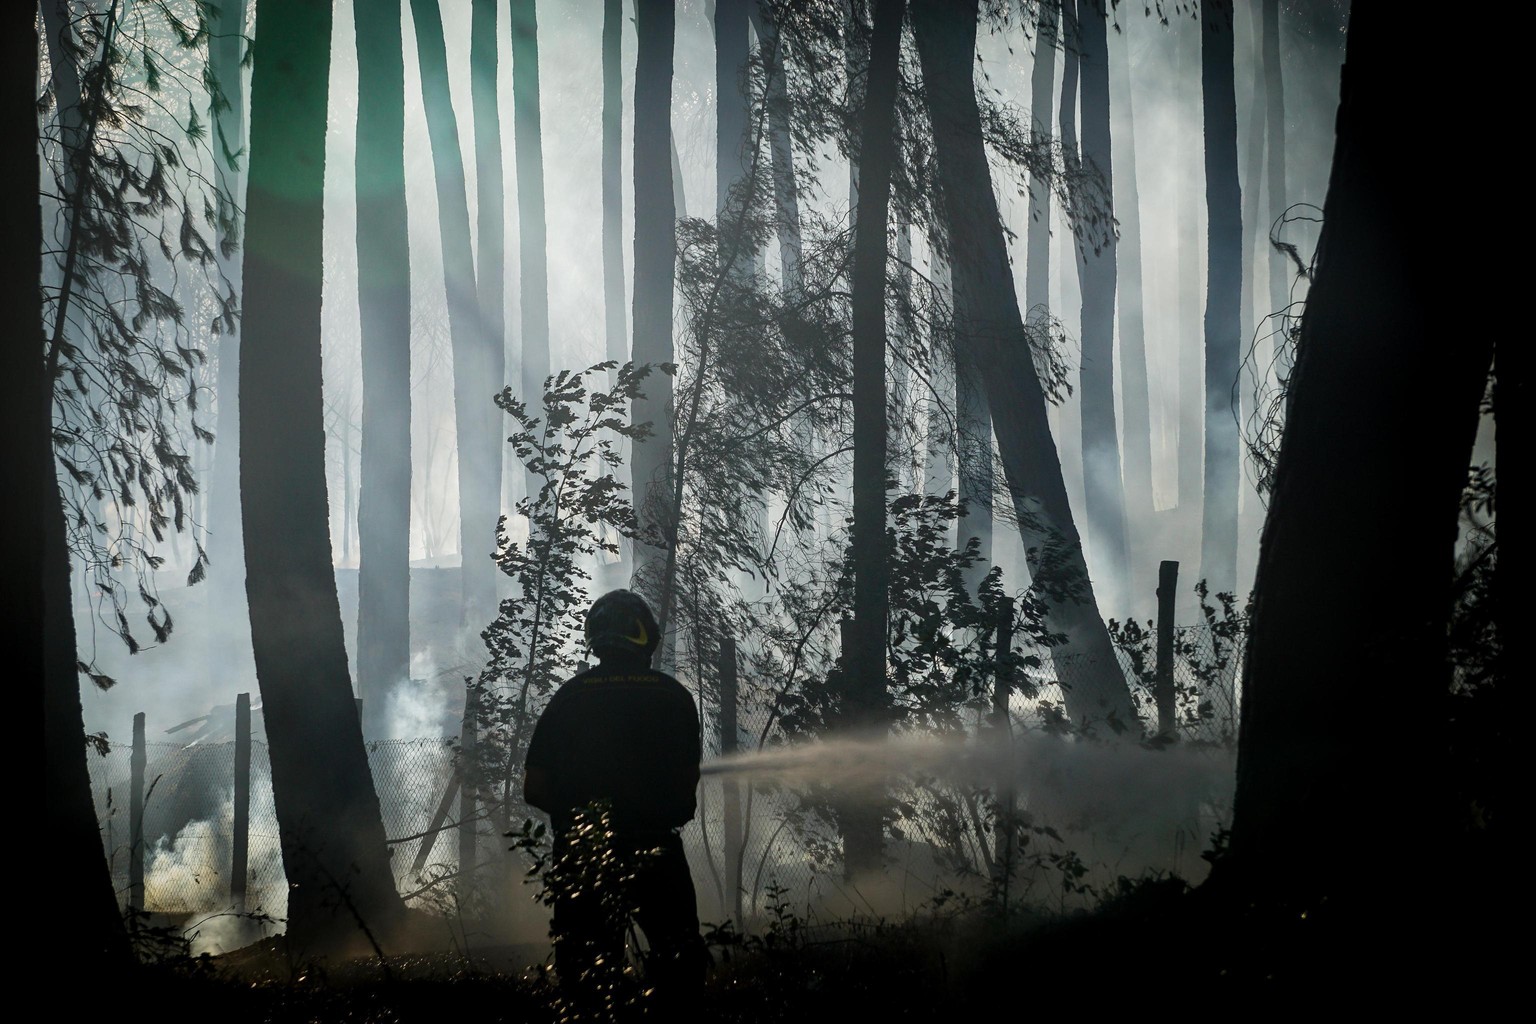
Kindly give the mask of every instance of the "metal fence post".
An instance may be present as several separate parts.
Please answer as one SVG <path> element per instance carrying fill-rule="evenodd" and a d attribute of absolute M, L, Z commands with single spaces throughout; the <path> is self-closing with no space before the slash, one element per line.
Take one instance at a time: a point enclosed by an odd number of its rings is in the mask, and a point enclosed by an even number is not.
<path fill-rule="evenodd" d="M 144 909 L 144 846 L 143 823 L 145 774 L 147 757 L 145 734 L 145 712 L 135 713 L 133 720 L 132 747 L 130 766 L 130 827 L 129 880 L 130 884 L 129 905 L 136 912 Z"/>
<path fill-rule="evenodd" d="M 1174 618 L 1179 562 L 1166 560 L 1160 563 L 1158 590 L 1156 669 L 1154 695 L 1157 707 L 1158 735 L 1166 739 L 1175 739 L 1177 729 L 1173 664 Z"/>
<path fill-rule="evenodd" d="M 235 911 L 242 914 L 246 911 L 248 864 L 251 752 L 251 710 L 249 693 L 242 693 L 237 696 L 235 719 L 236 724 L 234 759 L 234 788 L 231 869 L 231 896 Z"/>
<path fill-rule="evenodd" d="M 739 781 L 727 775 L 722 777 L 723 807 L 722 811 L 723 851 L 735 922 L 742 926 L 742 863 L 744 852 L 744 839 L 741 794 Z M 721 637 L 719 659 L 719 717 L 720 749 L 722 757 L 728 757 L 738 752 L 738 684 L 736 647 L 733 637 Z"/>

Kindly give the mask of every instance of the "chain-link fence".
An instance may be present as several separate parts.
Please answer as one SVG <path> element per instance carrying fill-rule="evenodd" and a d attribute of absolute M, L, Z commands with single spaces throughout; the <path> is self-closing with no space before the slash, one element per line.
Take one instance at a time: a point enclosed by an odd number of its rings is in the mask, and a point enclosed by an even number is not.
<path fill-rule="evenodd" d="M 235 743 L 227 742 L 186 745 L 146 743 L 143 809 L 143 909 L 170 915 L 206 914 L 230 908 L 234 902 L 232 876 L 235 799 Z M 432 860 L 452 860 L 457 856 L 452 842 L 430 828 L 443 791 L 453 779 L 454 742 L 442 739 L 370 742 L 367 751 L 399 886 L 408 892 L 414 876 L 412 867 L 424 841 Z M 273 801 L 268 750 L 264 743 L 252 743 L 245 906 L 280 918 L 286 911 L 286 888 Z M 119 900 L 126 906 L 131 897 L 130 826 L 131 747 L 117 744 L 105 757 L 90 756 L 90 773 L 105 848 Z M 449 826 L 457 822 L 456 804 Z"/>
<path fill-rule="evenodd" d="M 700 787 L 698 816 L 683 832 L 705 921 L 761 922 L 777 906 L 812 921 L 820 913 L 864 914 L 875 909 L 867 894 L 844 882 L 837 828 L 814 793 L 760 777 L 707 775 Z M 233 742 L 186 745 L 147 744 L 143 822 L 143 909 L 168 914 L 204 914 L 230 908 L 235 751 Z M 891 793 L 887 842 L 888 882 L 909 909 L 942 896 L 946 879 L 986 880 L 1009 851 L 998 845 L 995 825 L 1008 805 L 998 787 L 954 784 L 918 773 L 903 776 Z M 418 895 L 432 879 L 451 880 L 458 871 L 461 808 L 456 770 L 456 738 L 371 742 L 367 750 L 400 891 Z M 1174 667 L 1178 729 L 1184 750 L 1230 751 L 1237 733 L 1242 640 L 1202 625 L 1177 630 Z M 246 908 L 282 917 L 287 907 L 266 745 L 252 743 Z M 130 897 L 130 748 L 120 744 L 104 757 L 90 756 L 92 782 L 107 855 L 122 903 Z M 1010 734 L 1018 745 L 1055 728 L 1065 686 L 1071 686 L 1078 666 L 1045 650 L 1035 652 L 1009 703 Z M 738 699 L 738 746 L 747 750 L 780 743 L 772 688 L 744 679 Z M 1047 843 L 1047 829 L 1029 817 L 1042 798 L 1014 793 L 1014 812 L 1039 838 L 1032 853 L 1035 867 L 1070 879 L 1074 851 Z M 511 822 L 484 817 L 469 822 L 480 869 L 512 855 L 502 837 Z M 1120 665 L 1149 732 L 1155 728 L 1155 708 L 1145 661 L 1122 649 Z M 706 693 L 702 709 L 706 762 L 721 755 L 717 700 Z M 730 787 L 740 794 L 740 840 L 727 843 L 723 811 Z M 966 743 L 980 744 L 991 734 L 985 710 L 977 706 L 966 729 Z"/>

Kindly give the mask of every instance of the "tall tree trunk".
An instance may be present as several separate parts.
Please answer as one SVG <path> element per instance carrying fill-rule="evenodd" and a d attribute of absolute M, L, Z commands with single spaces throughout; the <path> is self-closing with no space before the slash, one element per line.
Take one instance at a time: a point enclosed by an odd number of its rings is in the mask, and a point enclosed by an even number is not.
<path fill-rule="evenodd" d="M 1401 161 L 1402 141 L 1421 126 L 1422 110 L 1403 100 L 1423 78 L 1414 25 L 1383 4 L 1359 1 L 1351 8 L 1333 162 L 1316 265 L 1303 320 L 1288 415 L 1261 547 L 1252 626 L 1245 662 L 1239 769 L 1229 852 L 1214 876 L 1279 909 L 1346 915 L 1392 947 L 1377 953 L 1394 966 L 1438 933 L 1432 915 L 1455 898 L 1414 899 L 1422 884 L 1423 860 L 1404 854 L 1404 843 L 1433 844 L 1445 833 L 1445 755 L 1432 715 L 1444 707 L 1450 676 L 1446 653 L 1458 515 L 1492 351 L 1492 331 L 1463 331 L 1447 346 L 1450 314 L 1425 312 L 1424 224 L 1409 213 L 1421 189 L 1412 164 Z M 1436 247 L 1460 242 L 1445 231 L 1429 240 Z M 1426 392 L 1426 370 L 1432 368 L 1433 392 Z"/>
<path fill-rule="evenodd" d="M 989 396 L 1004 471 L 1035 581 L 1051 596 L 1050 628 L 1068 634 L 1070 643 L 1056 652 L 1062 671 L 1068 713 L 1081 728 L 1124 728 L 1139 736 L 1139 722 L 1095 600 L 1055 446 L 1051 442 L 1044 395 L 1035 371 L 1017 301 L 983 143 L 972 68 L 977 22 L 977 0 L 962 5 L 940 0 L 925 0 L 912 6 L 914 32 L 934 130 L 944 214 L 952 242 L 957 306 L 968 320 L 959 334 Z"/>
<path fill-rule="evenodd" d="M 515 113 L 514 121 L 519 219 L 520 299 L 522 342 L 521 391 L 532 408 L 538 408 L 551 367 L 549 328 L 547 239 L 541 128 L 538 39 L 535 0 L 512 0 L 513 81 Z M 528 495 L 537 494 L 536 476 L 530 472 L 525 476 Z"/>
<path fill-rule="evenodd" d="M 714 22 L 716 111 L 716 217 L 722 233 L 732 221 L 739 222 L 742 212 L 740 205 L 731 203 L 731 189 L 748 176 L 752 160 L 748 149 L 749 141 L 750 97 L 742 87 L 741 78 L 750 55 L 749 12 L 754 0 L 716 0 Z M 748 254 L 738 252 L 733 265 L 722 270 L 738 275 L 752 272 Z"/>
<path fill-rule="evenodd" d="M 993 479 L 994 473 L 992 416 L 986 389 L 975 365 L 961 355 L 968 343 L 957 336 L 955 367 L 957 424 L 959 431 L 957 450 L 957 471 L 958 495 L 963 504 L 963 512 L 956 525 L 958 545 L 964 546 L 973 538 L 977 541 L 979 560 L 968 569 L 966 582 L 972 593 L 976 593 L 990 567 L 993 543 Z M 963 310 L 957 310 L 957 333 L 970 319 Z M 957 290 L 955 297 L 958 303 L 964 296 Z"/>
<path fill-rule="evenodd" d="M 404 160 L 404 59 L 399 2 L 354 6 L 359 85 L 356 153 L 357 237 L 362 379 L 361 472 L 358 519 L 360 557 L 357 638 L 357 668 L 366 737 L 385 736 L 393 690 L 409 680 L 409 554 L 411 459 L 410 430 L 410 276 Z"/>
<path fill-rule="evenodd" d="M 239 333 L 226 325 L 217 340 L 215 399 L 217 403 L 213 462 L 208 488 L 208 539 L 209 571 L 207 601 L 220 620 L 220 628 L 235 630 L 220 643 L 209 645 L 209 651 L 218 651 L 218 672 L 229 673 L 231 652 L 248 650 L 248 618 L 244 590 L 244 563 L 239 504 Z M 240 242 L 241 169 L 247 162 L 242 61 L 246 44 L 245 4 L 226 3 L 219 6 L 209 45 L 209 69 L 226 104 L 212 112 L 215 183 L 228 202 L 220 204 L 219 215 L 230 227 L 220 232 L 219 263 L 238 303 L 243 255 L 232 248 Z M 252 671 L 248 662 L 241 666 L 246 674 Z"/>
<path fill-rule="evenodd" d="M 868 79 L 871 57 L 871 27 L 865 13 L 872 0 L 843 0 L 843 38 L 846 79 L 845 107 L 851 111 L 863 111 L 867 100 Z M 849 202 L 850 228 L 856 228 L 860 174 L 858 160 L 851 158 L 849 165 Z"/>
<path fill-rule="evenodd" d="M 942 405 L 935 396 L 929 400 L 924 423 L 925 447 L 923 494 L 940 497 L 959 489 L 956 454 L 953 450 L 955 438 L 949 416 L 945 414 Z M 951 308 L 955 308 L 955 292 L 952 269 L 936 239 L 929 238 L 930 274 L 934 288 L 943 301 L 947 301 Z M 946 534 L 952 534 L 956 544 L 960 543 L 958 523 L 954 530 L 946 530 Z"/>
<path fill-rule="evenodd" d="M 1262 68 L 1266 101 L 1265 113 L 1268 193 L 1268 217 L 1271 228 L 1278 224 L 1287 207 L 1285 152 L 1285 115 L 1283 77 L 1280 47 L 1279 0 L 1262 0 Z M 1277 312 L 1289 306 L 1291 270 L 1285 255 L 1268 246 L 1269 256 L 1269 312 Z M 1289 375 L 1289 362 L 1279 368 L 1282 376 Z"/>
<path fill-rule="evenodd" d="M 771 166 L 776 212 L 776 231 L 779 244 L 782 290 L 786 297 L 798 296 L 802 290 L 802 245 L 798 188 L 793 158 L 790 102 L 777 28 L 772 16 L 772 0 L 758 0 L 752 12 L 765 62 L 767 111 Z"/>
<path fill-rule="evenodd" d="M 887 280 L 887 235 L 891 173 L 895 158 L 895 115 L 904 0 L 876 0 L 857 156 L 858 204 L 856 209 L 851 303 L 853 346 L 853 519 L 849 552 L 854 576 L 852 652 L 844 652 L 850 677 L 847 697 L 848 725 L 862 729 L 884 728 L 888 712 L 885 665 L 888 612 L 889 567 L 886 537 L 887 421 L 885 289 Z M 845 870 L 850 876 L 879 866 L 881 850 L 881 808 L 862 801 L 844 808 L 841 818 Z"/>
<path fill-rule="evenodd" d="M 1124 489 L 1129 548 L 1136 548 L 1131 541 L 1137 521 L 1144 521 L 1153 513 L 1151 415 L 1149 376 L 1146 350 L 1139 194 L 1136 163 L 1134 93 L 1129 56 L 1129 40 L 1123 32 L 1118 42 L 1111 40 L 1111 106 L 1117 127 L 1113 134 L 1121 145 L 1122 158 L 1116 166 L 1116 213 L 1120 226 L 1120 240 L 1116 250 L 1118 281 L 1117 309 L 1120 343 L 1120 376 L 1124 421 Z M 1134 581 L 1141 577 L 1138 564 L 1131 564 L 1128 578 Z M 1151 589 L 1134 582 L 1134 593 L 1141 594 Z M 1147 573 L 1155 566 L 1155 559 L 1143 559 Z"/>
<path fill-rule="evenodd" d="M 603 93 L 602 129 L 602 171 L 604 298 L 607 359 L 621 365 L 629 359 L 629 345 L 624 308 L 625 276 L 622 251 L 623 221 L 621 171 L 622 165 L 622 50 L 623 0 L 604 0 L 604 17 L 602 33 L 602 71 Z M 609 373 L 610 386 L 616 385 L 619 371 L 617 367 Z"/>
<path fill-rule="evenodd" d="M 1076 248 L 1082 295 L 1081 332 L 1080 399 L 1086 509 L 1090 549 L 1097 567 L 1101 591 L 1107 588 L 1112 607 L 1121 604 L 1129 558 L 1127 546 L 1121 464 L 1115 409 L 1114 325 L 1116 278 L 1116 241 L 1111 230 L 1101 240 L 1079 238 Z M 1079 60 L 1082 92 L 1082 160 L 1102 177 L 1106 197 L 1112 197 L 1113 187 L 1107 23 L 1107 0 L 1081 0 L 1077 7 L 1081 43 Z"/>
<path fill-rule="evenodd" d="M 1265 109 L 1261 35 L 1254 18 L 1249 17 L 1253 74 L 1250 112 L 1247 119 L 1246 151 L 1240 184 L 1242 191 L 1243 264 L 1240 305 L 1240 342 L 1245 352 L 1256 343 L 1257 324 L 1270 310 L 1260 308 L 1254 292 L 1258 266 L 1268 266 L 1262 254 L 1268 251 L 1267 227 L 1260 223 L 1261 181 L 1264 169 Z M 1245 357 L 1253 368 L 1249 380 L 1260 385 L 1268 361 L 1256 350 Z M 1250 0 L 1250 7 L 1256 7 L 1258 0 Z"/>
<path fill-rule="evenodd" d="M 623 249 L 622 164 L 622 30 L 625 19 L 623 0 L 605 0 L 601 47 L 603 102 L 601 159 L 603 278 L 606 344 L 606 359 L 616 364 L 608 373 L 610 389 L 617 386 L 619 367 L 631 359 L 625 307 L 626 294 Z M 603 584 L 605 590 L 626 585 L 632 572 L 632 547 L 628 537 L 620 537 L 618 559 L 604 569 Z"/>
<path fill-rule="evenodd" d="M 241 360 L 241 492 L 252 637 L 271 759 L 273 794 L 289 891 L 288 937 L 295 950 L 307 953 L 357 948 L 359 921 L 377 937 L 385 936 L 403 916 L 353 697 L 331 557 L 326 496 L 320 331 L 323 189 L 331 8 L 295 0 L 260 0 L 261 50 L 253 76 L 245 295 L 247 302 Z"/>
<path fill-rule="evenodd" d="M 680 219 L 688 217 L 683 175 L 676 145 L 675 134 L 669 138 L 669 143 L 674 202 L 674 219 Z"/>
<path fill-rule="evenodd" d="M 486 435 L 496 411 L 492 399 L 500 385 L 481 315 L 476 274 L 471 246 L 466 184 L 456 118 L 450 96 L 443 27 L 437 0 L 411 0 L 439 211 L 439 228 L 452 344 L 456 431 L 457 435 L 463 620 L 468 626 L 490 621 L 494 614 L 495 566 L 491 558 L 500 503 L 499 469 L 501 458 L 500 431 Z"/>
<path fill-rule="evenodd" d="M 63 195 L 74 195 L 76 160 L 83 138 L 84 126 L 79 68 L 73 51 L 74 41 L 73 17 L 69 0 L 39 0 L 51 70 L 51 84 L 58 113 L 57 122 L 62 150 L 66 157 L 60 181 Z"/>
<path fill-rule="evenodd" d="M 1205 326 L 1205 449 L 1200 573 L 1213 592 L 1236 592 L 1238 490 L 1240 482 L 1240 431 L 1234 399 L 1241 358 L 1240 316 L 1242 252 L 1241 196 L 1238 175 L 1234 57 L 1233 9 L 1230 0 L 1208 0 L 1201 6 L 1202 84 L 1208 232 L 1208 269 Z"/>
<path fill-rule="evenodd" d="M 1054 106 L 1055 54 L 1059 42 L 1060 0 L 1042 0 L 1039 6 L 1034 61 L 1031 79 L 1031 141 L 1036 148 L 1049 145 L 1051 138 L 1049 127 Z M 1049 271 L 1051 204 L 1051 180 L 1033 174 L 1029 187 L 1030 215 L 1026 243 L 1025 317 L 1033 318 L 1049 309 Z"/>
<path fill-rule="evenodd" d="M 505 204 L 501 123 L 498 98 L 498 42 L 496 24 L 497 0 L 474 0 L 471 11 L 471 98 L 477 174 L 477 225 L 476 292 L 489 382 L 499 388 L 507 379 L 507 330 L 505 320 Z M 503 493 L 505 466 L 511 452 L 504 442 L 501 410 L 488 399 L 473 410 L 483 418 L 476 444 L 484 446 L 478 457 L 484 472 L 490 474 L 485 489 L 499 498 Z M 495 582 L 500 576 L 490 568 L 482 575 L 477 571 L 470 582 L 478 588 L 478 599 L 493 611 L 497 608 Z M 518 7 L 511 6 L 514 58 L 518 51 L 516 36 Z"/>
<path fill-rule="evenodd" d="M 11 537 L 14 545 L 2 610 L 19 656 L 11 669 L 27 682 L 43 730 L 45 831 L 50 853 L 49 872 L 62 881 L 50 894 L 47 936 L 56 952 L 92 973 L 126 967 L 132 960 L 106 860 L 92 796 L 80 696 L 65 514 L 54 461 L 52 395 L 44 354 L 38 117 L 36 95 L 40 42 L 35 28 L 36 8 L 14 3 L 5 18 L 0 128 L 11 142 L 0 155 L 0 179 L 8 183 L 0 209 L 0 236 L 6 239 L 5 265 L 0 273 L 0 303 L 9 323 L 0 378 L 4 383 L 3 421 L 8 445 L 1 468 L 0 487 L 19 507 Z M 61 49 L 50 46 L 55 61 Z"/>
<path fill-rule="evenodd" d="M 672 490 L 671 471 L 673 401 L 671 376 L 659 367 L 673 362 L 672 316 L 675 275 L 674 259 L 675 213 L 671 111 L 675 16 L 672 0 L 637 0 L 637 55 L 635 91 L 634 158 L 635 231 L 633 319 L 633 358 L 636 364 L 654 367 L 642 386 L 644 394 L 633 402 L 631 421 L 650 425 L 651 436 L 635 442 L 631 468 L 639 526 L 654 539 L 668 538 L 673 527 L 662 514 Z M 660 570 L 661 552 L 657 545 L 636 543 L 637 574 Z"/>
<path fill-rule="evenodd" d="M 759 187 L 758 150 L 766 125 L 752 125 L 752 94 L 747 78 L 751 53 L 750 20 L 759 0 L 716 0 L 714 22 L 716 100 L 716 222 L 720 237 L 720 272 L 726 284 L 725 302 L 735 302 L 730 293 L 740 294 L 763 264 L 763 248 L 748 243 L 746 218 Z M 734 572 L 734 582 L 749 600 L 763 596 L 764 579 L 758 573 Z M 760 537 L 766 537 L 768 529 L 766 502 L 754 501 L 755 528 Z"/>
<path fill-rule="evenodd" d="M 1060 33 L 1065 41 L 1063 52 L 1062 91 L 1058 113 L 1058 134 L 1069 168 L 1075 168 L 1081 157 L 1077 128 L 1078 88 L 1081 69 L 1081 29 L 1078 10 L 1079 0 L 1057 0 L 1061 22 Z"/>
<path fill-rule="evenodd" d="M 1201 294 L 1199 259 L 1199 221 L 1195 200 L 1200 164 L 1194 155 L 1200 152 L 1201 141 L 1185 129 L 1180 132 L 1185 144 L 1179 147 L 1182 164 L 1176 199 L 1178 283 L 1176 333 L 1178 376 L 1178 444 L 1177 467 L 1178 491 L 1178 519 L 1182 530 L 1198 531 L 1195 511 L 1201 507 L 1203 470 L 1203 348 L 1200 324 Z M 1199 91 L 1191 87 L 1192 71 L 1198 60 L 1201 31 L 1199 24 L 1182 18 L 1175 42 L 1177 56 L 1174 95 L 1179 111 L 1178 124 L 1183 125 L 1199 99 Z"/>

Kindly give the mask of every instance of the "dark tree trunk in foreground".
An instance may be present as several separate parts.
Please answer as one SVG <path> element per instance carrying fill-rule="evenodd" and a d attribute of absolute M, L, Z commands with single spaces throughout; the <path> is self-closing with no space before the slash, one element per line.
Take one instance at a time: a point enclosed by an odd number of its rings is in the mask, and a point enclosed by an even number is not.
<path fill-rule="evenodd" d="M 409 547 L 411 461 L 410 438 L 410 277 L 404 161 L 404 68 L 399 3 L 354 7 L 359 82 L 356 161 L 358 291 L 361 330 L 362 408 L 359 502 L 359 593 L 357 635 L 358 689 L 363 702 L 364 734 L 371 738 L 384 737 L 393 690 L 409 680 Z"/>
<path fill-rule="evenodd" d="M 365 948 L 358 920 L 382 940 L 404 913 L 396 890 L 352 691 L 331 558 L 325 478 L 320 325 L 322 208 L 331 8 L 295 0 L 262 0 L 259 14 L 263 41 L 253 77 L 245 275 L 246 313 L 241 359 L 241 492 L 252 637 L 270 754 L 273 794 L 289 891 L 288 938 L 299 954 Z"/>
<path fill-rule="evenodd" d="M 1076 725 L 1103 733 L 1122 727 L 1139 736 L 1139 721 L 1095 601 L 1046 413 L 1046 403 L 1025 336 L 984 149 L 972 75 L 977 18 L 976 0 L 963 4 L 926 0 L 912 7 L 913 24 L 935 135 L 935 151 L 954 258 L 955 289 L 966 320 L 958 334 L 989 395 L 1001 460 L 1035 579 L 1051 597 L 1050 626 L 1073 639 L 1055 653 L 1066 688 L 1067 708 Z M 1060 587 L 1076 588 L 1076 597 L 1055 590 Z"/>
<path fill-rule="evenodd" d="M 634 493 L 640 528 L 656 539 L 666 536 L 672 525 L 660 518 L 671 494 L 672 378 L 658 367 L 673 362 L 672 327 L 675 217 L 671 128 L 671 106 L 675 15 L 672 0 L 637 0 L 637 55 L 635 90 L 634 161 L 635 231 L 632 357 L 636 364 L 656 367 L 642 384 L 644 395 L 633 402 L 631 422 L 650 425 L 651 437 L 635 442 L 631 466 Z M 660 567 L 660 550 L 652 544 L 636 544 L 637 572 L 656 572 Z M 666 615 L 665 609 L 656 609 L 659 618 Z"/>
<path fill-rule="evenodd" d="M 885 290 L 887 278 L 887 233 L 892 165 L 895 159 L 895 106 L 904 0 L 878 0 L 875 6 L 857 164 L 858 192 L 852 277 L 853 393 L 853 519 L 849 554 L 854 576 L 852 652 L 845 652 L 849 691 L 846 698 L 848 726 L 857 729 L 883 728 L 888 708 L 885 668 L 889 575 L 886 535 L 887 423 Z M 850 876 L 879 866 L 881 849 L 880 809 L 865 801 L 841 811 L 845 870 Z"/>
<path fill-rule="evenodd" d="M 499 471 L 501 455 L 500 433 L 485 434 L 495 428 L 493 397 L 500 386 L 481 320 L 476 273 L 471 245 L 465 177 L 456 116 L 451 102 L 443 28 L 437 0 L 409 0 L 414 23 L 439 210 L 439 229 L 452 345 L 460 511 L 460 553 L 463 578 L 464 622 L 472 624 L 488 623 L 494 615 L 495 565 L 491 558 L 500 503 Z"/>
<path fill-rule="evenodd" d="M 1242 222 L 1237 150 L 1233 15 L 1231 3 L 1208 0 L 1201 6 L 1201 55 L 1208 236 L 1208 266 L 1205 321 L 1205 446 L 1200 574 L 1214 594 L 1236 590 L 1237 530 L 1241 437 L 1235 398 L 1241 355 Z"/>
<path fill-rule="evenodd" d="M 1372 959 L 1405 978 L 1397 953 L 1439 955 L 1434 916 L 1459 899 L 1460 879 L 1445 892 L 1424 890 L 1425 857 L 1444 856 L 1446 760 L 1441 724 L 1450 674 L 1445 654 L 1458 517 L 1494 336 L 1478 324 L 1446 343 L 1452 312 L 1427 310 L 1421 298 L 1430 281 L 1422 254 L 1454 243 L 1445 228 L 1428 240 L 1412 200 L 1422 191 L 1412 163 L 1402 161 L 1402 142 L 1422 127 L 1422 110 L 1404 100 L 1423 78 L 1415 25 L 1379 3 L 1357 2 L 1351 9 L 1333 163 L 1314 278 L 1307 301 L 1287 418 L 1262 542 L 1245 668 L 1239 767 L 1229 853 L 1214 876 L 1290 914 L 1338 915 L 1370 929 Z"/>
<path fill-rule="evenodd" d="M 539 57 L 535 0 L 512 0 L 512 32 L 516 182 L 519 216 L 521 344 L 521 392 L 532 409 L 540 409 L 546 380 L 550 372 L 547 240 L 540 104 Z M 525 477 L 527 493 L 535 496 L 541 481 L 531 472 Z"/>
<path fill-rule="evenodd" d="M 80 698 L 65 517 L 53 459 L 52 398 L 42 329 L 40 183 L 36 97 L 39 46 L 34 7 L 15 3 L 4 20 L 0 129 L 11 142 L 0 154 L 0 179 L 8 184 L 0 208 L 0 237 L 6 238 L 6 255 L 0 273 L 0 308 L 7 316 L 3 369 L 3 421 L 7 446 L 0 486 L 16 507 L 3 612 L 15 657 L 13 675 L 24 682 L 43 730 L 44 832 L 49 844 L 48 875 L 60 883 L 50 886 L 46 934 L 52 953 L 68 964 L 93 972 L 129 965 L 131 957 L 105 857 L 91 789 Z"/>
<path fill-rule="evenodd" d="M 1118 605 L 1129 561 L 1115 404 L 1114 327 L 1116 280 L 1116 242 L 1112 231 L 1105 231 L 1102 238 L 1077 238 L 1077 259 L 1081 284 L 1081 333 L 1080 398 L 1086 513 L 1090 548 L 1099 571 L 1101 589 L 1111 583 L 1110 606 Z M 1089 169 L 1102 176 L 1106 198 L 1113 195 L 1107 0 L 1083 0 L 1077 5 L 1081 44 L 1079 67 L 1082 95 L 1082 159 Z"/>

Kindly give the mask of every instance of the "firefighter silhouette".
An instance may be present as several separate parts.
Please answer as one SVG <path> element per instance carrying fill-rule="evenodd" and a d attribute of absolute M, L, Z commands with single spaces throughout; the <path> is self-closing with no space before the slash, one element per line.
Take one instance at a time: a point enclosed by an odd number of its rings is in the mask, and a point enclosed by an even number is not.
<path fill-rule="evenodd" d="M 534 728 L 525 763 L 524 792 L 526 802 L 550 815 L 557 863 L 580 843 L 571 830 L 583 810 L 601 804 L 607 809 L 613 852 L 628 878 L 624 897 L 651 950 L 646 960 L 646 978 L 659 995 L 684 996 L 700 988 L 709 959 L 700 936 L 695 891 L 678 830 L 694 817 L 701 747 L 698 711 L 692 696 L 675 678 L 649 666 L 660 639 L 656 620 L 644 599 L 629 590 L 615 590 L 600 597 L 589 610 L 585 625 L 586 641 L 600 663 L 568 680 L 555 692 Z M 555 966 L 562 985 L 579 984 L 597 967 L 624 962 L 624 924 L 604 905 L 601 887 L 586 885 L 556 888 L 551 931 L 555 946 Z"/>

